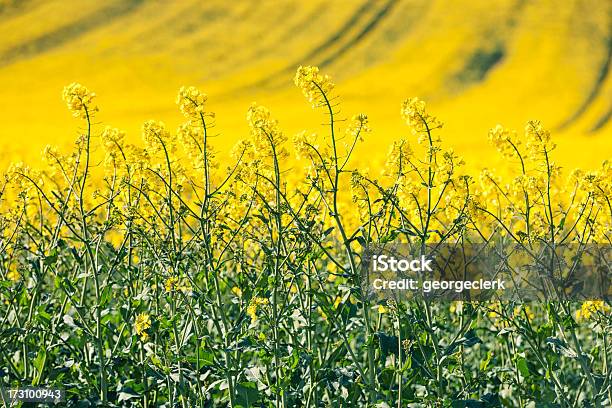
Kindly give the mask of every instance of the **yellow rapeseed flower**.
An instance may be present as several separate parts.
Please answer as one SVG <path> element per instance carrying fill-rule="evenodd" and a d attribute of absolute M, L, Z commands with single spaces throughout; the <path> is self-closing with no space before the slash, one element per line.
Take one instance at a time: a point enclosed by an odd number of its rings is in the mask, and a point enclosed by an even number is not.
<path fill-rule="evenodd" d="M 340 305 L 342 301 L 342 297 L 338 296 L 337 296 L 334 301 L 333 308 L 336 309 L 337 309 L 339 305 Z"/>
<path fill-rule="evenodd" d="M 204 105 L 208 98 L 207 95 L 196 88 L 192 86 L 188 87 L 181 87 L 177 96 L 176 102 L 184 116 L 190 120 L 199 119 L 201 114 L 204 114 Z"/>
<path fill-rule="evenodd" d="M 286 285 L 289 292 L 289 293 L 293 294 L 297 294 L 298 292 L 298 288 L 296 284 L 295 283 L 287 282 L 287 284 Z"/>
<path fill-rule="evenodd" d="M 17 269 L 17 265 L 13 262 L 12 261 L 9 265 L 9 269 L 6 276 L 8 280 L 12 281 L 12 282 L 16 283 L 20 281 L 22 277 L 18 270 Z"/>
<path fill-rule="evenodd" d="M 452 301 L 449 308 L 450 313 L 456 314 L 460 314 L 463 313 L 463 306 L 464 302 L 462 301 Z"/>
<path fill-rule="evenodd" d="M 112 162 L 119 158 L 125 136 L 125 132 L 118 129 L 107 126 L 104 130 L 101 135 L 101 140 L 105 151 L 107 156 L 107 160 Z"/>
<path fill-rule="evenodd" d="M 525 128 L 525 136 L 527 140 L 527 148 L 529 153 L 532 158 L 538 158 L 546 152 L 553 150 L 556 146 L 552 141 L 550 132 L 544 128 L 540 121 L 535 120 L 528 122 Z"/>
<path fill-rule="evenodd" d="M 606 304 L 603 300 L 588 300 L 583 303 L 580 308 L 576 313 L 576 320 L 581 321 L 590 319 L 598 313 L 608 314 L 611 310 L 610 306 Z"/>
<path fill-rule="evenodd" d="M 314 66 L 300 66 L 297 70 L 294 80 L 295 85 L 302 90 L 304 95 L 315 109 L 325 103 L 326 98 L 329 100 L 331 93 L 335 86 L 331 79 L 328 75 L 323 75 L 319 72 L 319 68 Z"/>
<path fill-rule="evenodd" d="M 151 319 L 149 314 L 145 313 L 141 313 L 136 316 L 134 327 L 137 335 L 139 335 L 144 342 L 148 339 L 148 333 L 145 331 L 151 327 Z"/>
<path fill-rule="evenodd" d="M 359 138 L 360 142 L 364 140 L 363 137 L 365 133 L 371 132 L 369 125 L 369 120 L 366 114 L 361 113 L 353 116 L 350 121 L 346 129 L 346 134 L 353 138 Z"/>
<path fill-rule="evenodd" d="M 317 133 L 311 133 L 304 131 L 302 131 L 294 136 L 293 141 L 297 159 L 308 158 L 312 157 L 317 153 L 312 149 L 318 149 L 317 140 Z"/>
<path fill-rule="evenodd" d="M 418 98 L 414 97 L 405 100 L 402 105 L 401 114 L 406 123 L 412 128 L 414 133 L 422 133 L 443 127 L 442 126 L 442 122 L 435 117 L 426 112 L 426 103 Z M 419 138 L 420 143 L 426 139 Z"/>
<path fill-rule="evenodd" d="M 253 103 L 249 108 L 247 112 L 247 121 L 249 125 L 256 153 L 266 156 L 272 155 L 272 149 L 280 157 L 287 156 L 281 145 L 286 139 L 278 125 L 278 121 L 272 118 L 270 112 L 266 107 Z"/>
<path fill-rule="evenodd" d="M 535 318 L 535 315 L 529 305 L 521 305 L 515 307 L 513 313 L 514 317 L 523 317 L 527 316 L 528 320 L 531 321 Z"/>
<path fill-rule="evenodd" d="M 497 126 L 489 130 L 488 136 L 489 140 L 494 147 L 505 157 L 518 157 L 518 152 L 514 149 L 518 149 L 520 142 L 517 138 L 516 131 L 509 130 L 498 124 Z"/>
<path fill-rule="evenodd" d="M 175 142 L 166 128 L 165 124 L 162 121 L 148 120 L 143 125 L 142 135 L 147 149 L 154 153 L 162 151 L 164 147 L 169 151 L 173 150 L 175 146 Z"/>
<path fill-rule="evenodd" d="M 394 141 L 391 146 L 388 154 L 385 166 L 384 173 L 387 176 L 399 178 L 411 170 L 408 162 L 413 155 L 413 152 L 408 141 L 404 139 L 398 141 Z"/>
<path fill-rule="evenodd" d="M 182 280 L 175 276 L 171 276 L 165 280 L 164 286 L 167 293 L 171 292 L 178 291 L 185 293 L 190 292 L 192 288 L 190 284 L 186 279 L 182 279 Z"/>
<path fill-rule="evenodd" d="M 164 285 L 166 292 L 171 292 L 175 290 L 178 286 L 180 281 L 177 277 L 172 276 L 168 278 L 165 281 Z"/>
<path fill-rule="evenodd" d="M 258 307 L 264 305 L 268 305 L 270 301 L 266 298 L 258 297 L 254 297 L 250 301 L 246 311 L 247 315 L 251 317 L 251 321 L 254 322 L 258 319 L 257 314 Z"/>
<path fill-rule="evenodd" d="M 93 104 L 93 100 L 97 94 L 89 91 L 86 87 L 78 83 L 72 83 L 63 89 L 63 99 L 66 103 L 68 108 L 72 113 L 74 117 L 86 118 L 88 114 L 90 116 L 99 109 Z"/>
<path fill-rule="evenodd" d="M 241 289 L 235 286 L 231 288 L 231 290 L 233 294 L 237 297 L 241 298 L 243 293 Z"/>

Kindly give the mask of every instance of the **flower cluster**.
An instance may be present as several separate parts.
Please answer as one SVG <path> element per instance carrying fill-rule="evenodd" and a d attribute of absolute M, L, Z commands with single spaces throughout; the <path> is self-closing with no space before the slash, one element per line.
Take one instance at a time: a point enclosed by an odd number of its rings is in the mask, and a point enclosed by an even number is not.
<path fill-rule="evenodd" d="M 318 149 L 319 147 L 316 142 L 317 141 L 317 137 L 316 133 L 311 133 L 306 131 L 302 131 L 294 136 L 293 141 L 294 146 L 296 154 L 296 158 L 300 159 L 302 158 L 311 157 L 316 151 L 312 149 Z"/>
<path fill-rule="evenodd" d="M 297 87 L 301 89 L 304 95 L 315 109 L 328 101 L 335 86 L 331 79 L 328 75 L 323 75 L 319 72 L 319 68 L 314 66 L 300 66 L 298 69 L 294 78 L 294 82 Z"/>
<path fill-rule="evenodd" d="M 612 308 L 608 305 L 602 300 L 589 300 L 584 302 L 576 313 L 576 320 L 580 321 L 584 320 L 588 320 L 594 317 L 599 313 L 604 314 L 609 314 Z"/>
<path fill-rule="evenodd" d="M 9 268 L 9 269 L 6 276 L 8 280 L 14 283 L 15 283 L 20 281 L 22 277 L 17 268 L 17 264 L 15 263 L 10 263 Z"/>
<path fill-rule="evenodd" d="M 97 94 L 89 91 L 86 87 L 78 83 L 72 83 L 64 88 L 63 93 L 63 99 L 72 113 L 74 117 L 86 119 L 99 109 L 93 104 L 93 100 Z"/>
<path fill-rule="evenodd" d="M 409 142 L 404 139 L 393 142 L 389 150 L 385 167 L 384 174 L 391 177 L 400 177 L 410 170 L 410 165 L 409 161 L 414 154 Z"/>
<path fill-rule="evenodd" d="M 171 293 L 176 291 L 186 293 L 190 292 L 192 289 L 191 284 L 185 279 L 181 279 L 175 276 L 171 276 L 166 279 L 164 283 L 164 288 L 167 293 Z"/>
<path fill-rule="evenodd" d="M 430 115 L 426 110 L 426 103 L 418 98 L 414 97 L 405 100 L 402 105 L 401 112 L 402 117 L 413 130 L 414 133 L 426 133 L 442 127 L 442 122 L 438 120 L 435 116 Z"/>
<path fill-rule="evenodd" d="M 147 149 L 154 153 L 160 152 L 163 150 L 172 151 L 176 147 L 175 142 L 166 128 L 164 123 L 160 121 L 148 120 L 143 124 L 142 131 L 143 138 Z"/>
<path fill-rule="evenodd" d="M 516 149 L 520 142 L 516 136 L 516 132 L 505 128 L 499 124 L 490 130 L 488 136 L 490 141 L 501 154 L 505 157 L 516 157 L 517 153 Z"/>
<path fill-rule="evenodd" d="M 11 164 L 5 176 L 6 181 L 12 184 L 15 189 L 22 195 L 26 195 L 31 190 L 35 188 L 34 183 L 40 186 L 44 182 L 39 171 L 31 168 L 23 162 L 17 162 Z"/>
<path fill-rule="evenodd" d="M 278 125 L 278 121 L 271 118 L 271 113 L 266 107 L 253 103 L 249 108 L 247 112 L 247 120 L 256 151 L 263 153 L 265 155 L 272 155 L 274 150 L 278 154 L 285 153 L 281 151 L 281 145 L 286 139 Z"/>
<path fill-rule="evenodd" d="M 269 300 L 267 298 L 257 297 L 253 297 L 250 301 L 246 311 L 247 315 L 250 316 L 252 322 L 254 322 L 258 319 L 257 313 L 258 309 L 260 306 L 264 306 L 269 304 Z"/>
<path fill-rule="evenodd" d="M 152 322 L 149 314 L 145 313 L 141 313 L 136 316 L 134 326 L 135 332 L 140 337 L 142 341 L 147 341 L 149 336 L 147 332 L 148 329 L 151 328 Z"/>
<path fill-rule="evenodd" d="M 122 147 L 125 137 L 125 132 L 122 131 L 116 128 L 106 127 L 101 134 L 101 138 L 103 147 L 106 152 L 108 161 L 115 161 L 122 153 Z"/>
<path fill-rule="evenodd" d="M 191 86 L 189 87 L 181 87 L 177 96 L 176 103 L 185 117 L 191 120 L 200 118 L 200 115 L 204 114 L 204 105 L 208 98 L 206 94 L 197 89 L 196 87 Z"/>
<path fill-rule="evenodd" d="M 357 114 L 352 117 L 346 130 L 346 134 L 353 138 L 360 139 L 358 140 L 363 141 L 363 134 L 371 132 L 369 125 L 369 121 L 368 116 L 362 113 L 363 114 Z"/>
<path fill-rule="evenodd" d="M 532 157 L 536 158 L 540 155 L 547 153 L 554 149 L 556 145 L 551 139 L 551 135 L 549 131 L 543 127 L 540 121 L 535 120 L 528 122 L 525 128 L 525 136 L 527 140 L 527 147 L 528 151 Z"/>
<path fill-rule="evenodd" d="M 413 97 L 402 104 L 402 116 L 417 134 L 392 143 L 383 169 L 372 156 L 359 163 L 350 158 L 369 126 L 367 115 L 356 115 L 344 126 L 331 104 L 323 130 L 306 130 L 293 137 L 294 150 L 307 164 L 287 160 L 285 135 L 267 108 L 253 104 L 246 114 L 251 136 L 236 144 L 225 170 L 214 162 L 206 124 L 205 95 L 193 87 L 181 89 L 176 103 L 188 120 L 172 135 L 162 122 L 148 121 L 143 126 L 144 146 L 131 145 L 123 131 L 89 122 L 73 152 L 64 154 L 51 146 L 44 150 L 45 167 L 39 173 L 23 164 L 13 165 L 0 184 L 0 303 L 7 326 L 29 329 L 5 343 L 3 368 L 11 378 L 52 383 L 53 368 L 79 357 L 85 341 L 96 340 L 77 369 L 65 370 L 65 382 L 82 387 L 69 392 L 74 396 L 102 394 L 103 381 L 86 382 L 82 378 L 101 378 L 114 389 L 126 377 L 143 400 L 131 404 L 181 404 L 239 405 L 246 390 L 255 396 L 251 405 L 273 405 L 267 398 L 278 395 L 276 405 L 291 406 L 310 397 L 313 406 L 371 406 L 381 396 L 391 399 L 413 385 L 436 390 L 429 402 L 443 406 L 451 395 L 467 395 L 460 382 L 448 381 L 455 357 L 490 380 L 502 372 L 515 372 L 518 358 L 499 358 L 500 344 L 531 362 L 517 371 L 525 381 L 505 381 L 509 407 L 522 405 L 509 394 L 533 389 L 522 386 L 550 368 L 548 351 L 535 358 L 536 347 L 524 347 L 529 336 L 563 340 L 589 356 L 582 361 L 567 359 L 556 366 L 560 382 L 570 373 L 578 376 L 559 386 L 556 395 L 577 383 L 589 387 L 585 372 L 601 373 L 600 358 L 588 350 L 603 350 L 600 329 L 610 324 L 610 305 L 596 299 L 584 303 L 574 317 L 589 324 L 544 324 L 552 318 L 570 319 L 563 304 L 521 305 L 516 302 L 454 302 L 449 310 L 433 302 L 423 311 L 419 301 L 374 299 L 362 284 L 361 265 L 366 248 L 393 248 L 397 243 L 420 252 L 427 245 L 486 243 L 486 247 L 509 259 L 522 247 L 520 265 L 549 269 L 536 245 L 553 243 L 555 250 L 567 242 L 577 247 L 610 242 L 611 221 L 612 161 L 591 172 L 574 171 L 566 183 L 548 153 L 554 144 L 539 122 L 530 122 L 524 136 L 497 125 L 488 135 L 514 171 L 484 170 L 477 181 L 465 171 L 463 159 L 439 142 L 439 121 L 427 113 L 425 103 Z M 314 104 L 327 101 L 334 84 L 314 67 L 300 67 L 295 81 Z M 69 108 L 81 117 L 92 102 L 86 89 L 71 87 Z M 320 380 L 328 372 L 342 375 L 343 392 L 329 392 Z M 42 347 L 47 352 L 42 369 L 23 357 Z M 469 395 L 498 392 L 478 382 Z M 596 390 L 570 397 L 581 402 L 601 393 Z M 539 387 L 536 395 L 520 394 L 527 404 L 542 397 Z M 419 365 L 410 365 L 406 359 L 421 349 Z M 396 405 L 416 403 L 410 391 Z M 572 252 L 568 257 L 586 263 L 593 261 Z M 518 258 L 501 266 L 510 273 Z M 98 165 L 100 149 L 107 159 L 103 168 Z M 484 346 L 477 353 L 468 349 L 481 341 Z M 156 382 L 151 373 L 168 377 Z M 381 376 L 384 369 L 399 375 Z"/>

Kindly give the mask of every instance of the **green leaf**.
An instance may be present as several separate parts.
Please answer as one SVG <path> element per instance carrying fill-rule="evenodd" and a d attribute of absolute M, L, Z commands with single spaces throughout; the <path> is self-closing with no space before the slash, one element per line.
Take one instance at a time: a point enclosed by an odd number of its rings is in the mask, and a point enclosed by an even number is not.
<path fill-rule="evenodd" d="M 46 355 L 46 350 L 45 348 L 41 348 L 32 362 L 32 363 L 34 367 L 38 373 L 38 378 L 40 378 L 43 369 L 46 361 L 47 353 Z"/>
<path fill-rule="evenodd" d="M 482 340 L 476 335 L 474 330 L 469 329 L 464 336 L 448 346 L 445 351 L 445 355 L 450 355 L 454 353 L 458 346 L 462 346 L 466 348 L 469 348 L 477 344 L 482 343 Z"/>
<path fill-rule="evenodd" d="M 46 307 L 45 305 L 40 305 L 37 309 L 37 318 L 41 323 L 45 324 L 49 324 L 51 320 L 51 315 L 45 311 Z"/>
<path fill-rule="evenodd" d="M 331 234 L 334 229 L 334 227 L 331 227 L 327 229 L 323 232 L 323 237 L 326 237 Z"/>
<path fill-rule="evenodd" d="M 482 343 L 482 340 L 476 335 L 474 330 L 470 328 L 462 338 L 458 340 L 459 344 L 463 345 L 463 346 L 468 348 L 480 343 Z"/>
<path fill-rule="evenodd" d="M 546 338 L 546 342 L 553 350 L 553 351 L 566 357 L 573 358 L 577 358 L 577 354 L 572 348 L 568 346 L 566 342 L 560 339 L 553 337 Z"/>
<path fill-rule="evenodd" d="M 519 371 L 523 376 L 523 377 L 527 377 L 531 374 L 529 369 L 528 366 L 526 359 L 522 357 L 521 357 L 516 360 L 517 367 Z"/>
<path fill-rule="evenodd" d="M 120 402 L 129 400 L 133 398 L 140 398 L 140 395 L 134 392 L 135 391 L 128 387 L 125 387 L 119 392 L 118 397 L 118 401 Z"/>
<path fill-rule="evenodd" d="M 392 242 L 396 239 L 399 234 L 398 231 L 392 231 L 392 232 L 385 236 L 380 239 L 380 243 L 385 243 Z"/>
<path fill-rule="evenodd" d="M 381 360 L 384 361 L 389 354 L 393 354 L 398 355 L 399 351 L 398 340 L 398 336 L 390 336 L 382 332 L 378 332 L 373 335 L 378 342 L 380 347 L 381 353 Z"/>
<path fill-rule="evenodd" d="M 367 246 L 366 241 L 363 236 L 358 236 L 354 239 L 361 245 L 362 248 L 366 248 Z"/>
<path fill-rule="evenodd" d="M 243 382 L 236 385 L 236 399 L 235 397 L 236 406 L 247 408 L 255 404 L 259 398 L 259 392 L 256 383 L 252 382 Z"/>
<path fill-rule="evenodd" d="M 461 400 L 454 400 L 451 405 L 452 408 L 486 408 L 499 407 L 501 406 L 499 398 L 496 394 L 487 393 L 478 400 L 471 399 Z"/>
<path fill-rule="evenodd" d="M 490 352 L 487 352 L 487 357 L 483 360 L 480 363 L 480 370 L 483 371 L 487 371 L 487 369 L 491 361 L 493 356 L 493 352 L 492 351 L 488 351 Z"/>

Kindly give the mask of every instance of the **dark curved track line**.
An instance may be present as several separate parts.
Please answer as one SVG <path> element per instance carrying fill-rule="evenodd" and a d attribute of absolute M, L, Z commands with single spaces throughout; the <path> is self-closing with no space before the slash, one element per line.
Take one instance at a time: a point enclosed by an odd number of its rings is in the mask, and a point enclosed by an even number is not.
<path fill-rule="evenodd" d="M 612 106 L 605 114 L 600 117 L 589 131 L 591 132 L 595 132 L 601 129 L 607 124 L 610 119 L 612 119 Z"/>
<path fill-rule="evenodd" d="M 87 32 L 107 23 L 112 19 L 120 17 L 136 10 L 143 2 L 143 0 L 131 0 L 129 1 L 122 1 L 91 13 L 73 23 L 65 25 L 29 41 L 10 48 L 0 55 L 0 67 L 8 65 L 16 61 L 24 58 L 28 58 L 57 47 Z"/>
<path fill-rule="evenodd" d="M 519 22 L 527 2 L 526 0 L 517 0 L 514 6 L 506 18 L 503 24 L 507 27 L 508 31 L 507 35 L 500 35 L 493 45 L 485 48 L 476 48 L 466 59 L 462 68 L 453 74 L 447 81 L 450 87 L 451 92 L 456 92 L 457 89 L 461 91 L 486 79 L 493 70 L 507 58 L 507 47 Z"/>
<path fill-rule="evenodd" d="M 274 80 L 282 77 L 287 74 L 292 73 L 296 66 L 303 64 L 307 61 L 316 60 L 316 57 L 330 48 L 345 37 L 352 27 L 356 25 L 368 11 L 372 9 L 377 1 L 372 0 L 360 6 L 357 10 L 334 34 L 308 53 L 303 57 L 271 75 L 251 85 L 253 87 L 269 85 L 273 84 Z M 397 0 L 389 0 L 383 6 L 379 8 L 374 17 L 367 21 L 363 28 L 343 46 L 338 50 L 318 64 L 320 67 L 331 64 L 334 59 L 346 52 L 349 48 L 362 39 L 376 27 L 381 22 L 383 18 L 397 2 Z"/>
<path fill-rule="evenodd" d="M 359 31 L 356 35 L 343 46 L 337 50 L 330 56 L 319 63 L 319 67 L 325 67 L 331 64 L 339 57 L 343 55 L 343 54 L 369 34 L 391 10 L 397 3 L 395 0 L 389 0 L 375 15 L 366 25 L 363 29 Z"/>
<path fill-rule="evenodd" d="M 361 5 L 361 6 L 344 24 L 341 28 L 337 30 L 334 34 L 321 44 L 307 54 L 302 60 L 308 60 L 313 59 L 320 54 L 324 52 L 335 44 L 344 37 L 349 30 L 359 22 L 360 18 L 374 6 L 375 1 L 369 1 Z"/>
<path fill-rule="evenodd" d="M 30 7 L 31 0 L 20 0 L 13 3 L 5 5 L 0 5 L 0 21 L 5 20 L 3 19 L 9 18 L 18 13 L 22 11 L 26 7 Z"/>
<path fill-rule="evenodd" d="M 250 47 L 245 54 L 233 60 L 230 67 L 217 68 L 217 71 L 222 71 L 224 75 L 231 74 L 243 67 L 245 62 L 249 62 L 256 61 L 259 56 L 269 54 L 270 49 L 275 47 L 277 42 L 283 43 L 291 38 L 292 34 L 307 26 L 310 20 L 323 13 L 323 8 L 319 8 L 288 27 L 285 28 L 285 30 L 281 32 L 281 36 L 277 41 L 272 44 L 261 44 L 257 43 Z M 282 10 L 282 15 L 279 19 L 279 21 L 293 13 L 294 9 L 288 2 Z M 264 25 L 260 31 L 264 36 L 270 32 Z M 215 76 L 218 72 L 213 71 L 211 75 Z"/>
<path fill-rule="evenodd" d="M 587 97 L 574 113 L 572 114 L 557 127 L 558 130 L 562 130 L 566 128 L 578 119 L 588 108 L 600 93 L 604 83 L 609 73 L 612 62 L 612 26 L 610 26 L 610 30 L 607 41 L 608 51 L 606 58 L 602 64 L 596 80 L 592 88 Z M 603 115 L 591 130 L 594 131 L 604 126 L 607 121 L 610 117 L 610 113 Z"/>
<path fill-rule="evenodd" d="M 318 16 L 322 15 L 326 12 L 326 8 L 328 8 L 330 3 L 325 2 L 319 7 L 307 15 L 287 29 L 283 36 L 279 40 L 280 42 L 284 42 L 289 40 L 293 35 L 302 31 L 308 27 Z"/>

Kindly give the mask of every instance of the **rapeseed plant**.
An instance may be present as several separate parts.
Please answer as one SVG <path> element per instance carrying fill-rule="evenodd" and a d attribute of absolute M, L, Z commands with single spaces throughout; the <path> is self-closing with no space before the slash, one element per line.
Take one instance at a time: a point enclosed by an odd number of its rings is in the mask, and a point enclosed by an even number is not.
<path fill-rule="evenodd" d="M 464 301 L 445 304 L 427 299 L 377 301 L 368 294 L 362 254 L 370 246 L 403 243 L 423 254 L 428 245 L 486 243 L 510 258 L 517 247 L 529 265 L 543 265 L 539 248 L 577 245 L 576 258 L 587 262 L 589 245 L 610 246 L 612 169 L 609 160 L 594 172 L 574 171 L 567 178 L 553 160 L 555 145 L 550 132 L 538 121 L 529 121 L 522 135 L 499 125 L 489 131 L 489 139 L 517 171 L 504 175 L 491 168 L 471 176 L 461 156 L 444 146 L 441 122 L 419 98 L 409 98 L 401 106 L 401 115 L 412 134 L 391 144 L 384 168 L 357 168 L 350 158 L 371 129 L 367 115 L 358 114 L 345 121 L 340 115 L 335 83 L 315 67 L 300 67 L 293 80 L 313 108 L 326 117 L 324 129 L 304 130 L 290 139 L 267 108 L 253 103 L 246 112 L 250 133 L 234 147 L 229 166 L 218 162 L 209 135 L 214 119 L 208 96 L 194 87 L 181 87 L 175 102 L 187 121 L 173 134 L 161 121 L 149 120 L 142 127 L 143 146 L 129 144 L 123 131 L 94 123 L 95 94 L 77 83 L 64 89 L 64 102 L 84 129 L 70 154 L 49 145 L 44 151 L 45 165 L 40 171 L 19 163 L 10 167 L 0 186 L 0 270 L 5 282 L 0 285 L 2 387 L 28 383 L 67 388 L 69 407 L 95 403 L 105 406 L 401 406 L 529 406 L 542 402 L 560 407 L 610 405 L 610 307 L 606 301 L 591 299 L 579 305 L 566 299 L 526 304 L 496 298 L 493 302 Z M 556 274 L 557 266 L 545 264 L 543 269 Z"/>

